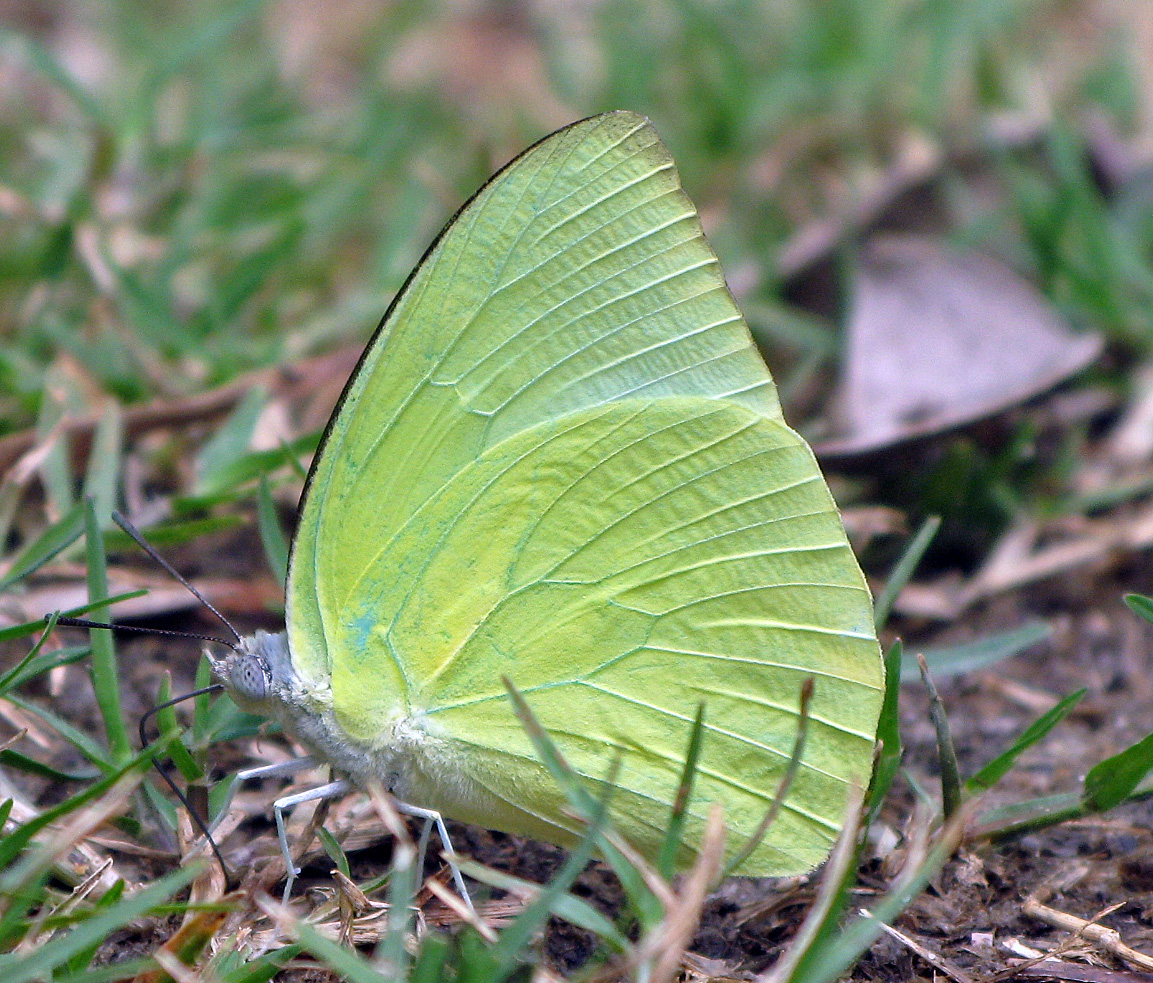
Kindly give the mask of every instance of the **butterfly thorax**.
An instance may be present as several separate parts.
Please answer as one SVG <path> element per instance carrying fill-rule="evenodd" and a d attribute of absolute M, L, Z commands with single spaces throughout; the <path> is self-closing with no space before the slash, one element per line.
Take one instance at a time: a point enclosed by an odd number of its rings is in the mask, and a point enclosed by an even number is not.
<path fill-rule="evenodd" d="M 370 745 L 352 739 L 336 720 L 332 705 L 331 689 L 304 681 L 295 668 L 285 633 L 258 632 L 242 640 L 237 648 L 221 658 L 208 653 L 215 674 L 241 709 L 273 719 L 310 751 L 361 786 L 372 776 L 384 781 L 389 788 L 404 796 L 425 783 L 413 778 L 414 763 L 422 757 L 421 753 L 436 755 L 434 744 L 416 719 L 408 717 L 397 719 L 385 738 Z"/>

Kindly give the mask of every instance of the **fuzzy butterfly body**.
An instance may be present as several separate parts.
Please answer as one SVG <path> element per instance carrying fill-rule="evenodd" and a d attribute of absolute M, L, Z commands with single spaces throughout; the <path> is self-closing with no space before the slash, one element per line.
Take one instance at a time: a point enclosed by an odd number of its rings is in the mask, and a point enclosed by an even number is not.
<path fill-rule="evenodd" d="M 723 802 L 732 847 L 758 827 L 793 749 L 802 681 L 815 678 L 809 737 L 798 777 L 775 826 L 740 870 L 754 875 L 800 872 L 822 861 L 839 830 L 849 788 L 868 781 L 882 690 L 882 670 L 868 591 L 812 452 L 783 421 L 777 395 L 664 146 L 646 119 L 619 111 L 576 123 L 536 144 L 495 176 L 449 223 L 395 300 L 347 387 L 309 474 L 290 563 L 285 634 L 255 636 L 221 673 L 245 705 L 266 711 L 356 782 L 379 777 L 404 801 L 460 820 L 565 844 L 580 832 L 511 710 L 501 679 L 511 678 L 571 765 L 595 784 L 621 758 L 612 816 L 620 831 L 652 854 L 660 847 L 696 707 L 707 705 L 704 741 L 685 840 L 695 843 L 711 801 Z M 247 659 L 261 671 L 239 683 L 235 669 Z"/>

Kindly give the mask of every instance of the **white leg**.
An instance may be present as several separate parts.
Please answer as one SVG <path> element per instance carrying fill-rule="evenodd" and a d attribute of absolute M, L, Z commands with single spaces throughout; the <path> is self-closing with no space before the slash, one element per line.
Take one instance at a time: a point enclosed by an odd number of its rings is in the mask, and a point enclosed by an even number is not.
<path fill-rule="evenodd" d="M 287 873 L 282 902 L 287 904 L 295 879 L 300 870 L 295 867 L 289 846 L 285 827 L 284 814 L 286 810 L 302 803 L 319 799 L 333 799 L 345 794 L 354 787 L 350 782 L 342 779 L 298 793 L 282 797 L 274 801 L 273 808 L 280 848 L 286 864 Z"/>
<path fill-rule="evenodd" d="M 352 783 L 342 779 L 308 790 L 279 798 L 273 804 L 278 840 L 287 871 L 283 900 L 286 904 L 299 869 L 294 866 L 286 832 L 284 814 L 289 809 L 307 801 L 336 798 L 354 789 Z M 456 855 L 442 817 L 440 813 L 396 800 L 397 811 L 425 821 L 419 841 L 417 871 L 422 872 L 432 827 L 436 826 L 458 891 L 471 911 L 473 906 L 461 872 L 455 861 Z M 275 764 L 243 770 L 237 774 L 238 780 L 289 775 L 320 763 L 312 757 L 302 757 Z"/>
<path fill-rule="evenodd" d="M 426 820 L 419 842 L 418 871 L 422 871 L 425 854 L 432 825 L 435 823 L 458 891 L 470 910 L 475 910 L 461 872 L 456 863 L 456 855 L 441 814 L 433 810 L 429 810 L 396 800 L 397 812 Z"/>
<path fill-rule="evenodd" d="M 276 777 L 290 775 L 314 766 L 319 763 L 314 757 L 303 757 L 292 759 L 279 763 L 256 767 L 239 771 L 236 777 L 242 781 L 266 777 Z"/>

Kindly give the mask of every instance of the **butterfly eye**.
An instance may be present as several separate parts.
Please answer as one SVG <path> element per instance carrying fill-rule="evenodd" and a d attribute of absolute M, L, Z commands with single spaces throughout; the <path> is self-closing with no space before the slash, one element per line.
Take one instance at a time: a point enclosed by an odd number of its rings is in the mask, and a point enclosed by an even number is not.
<path fill-rule="evenodd" d="M 268 681 L 266 672 L 258 660 L 252 657 L 239 659 L 232 667 L 230 674 L 232 687 L 237 694 L 244 699 L 251 701 L 260 702 L 266 700 L 268 688 Z"/>

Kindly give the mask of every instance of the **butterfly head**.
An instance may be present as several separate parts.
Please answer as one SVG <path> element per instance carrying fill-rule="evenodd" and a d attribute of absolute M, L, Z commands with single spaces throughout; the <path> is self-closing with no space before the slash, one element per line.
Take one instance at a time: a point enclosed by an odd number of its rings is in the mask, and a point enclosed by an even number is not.
<path fill-rule="evenodd" d="M 243 638 L 235 648 L 231 648 L 223 655 L 206 652 L 215 676 L 226 688 L 239 707 L 250 712 L 269 715 L 274 704 L 283 700 L 286 689 L 290 686 L 293 675 L 290 656 L 285 635 L 258 631 L 252 636 Z"/>

